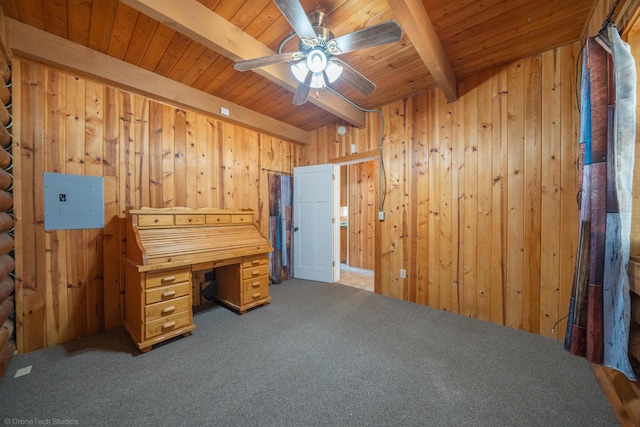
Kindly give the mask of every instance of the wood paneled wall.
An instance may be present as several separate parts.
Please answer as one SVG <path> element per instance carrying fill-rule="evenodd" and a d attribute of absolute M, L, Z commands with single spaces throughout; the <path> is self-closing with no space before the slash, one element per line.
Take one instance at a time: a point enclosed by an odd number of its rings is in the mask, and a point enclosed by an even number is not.
<path fill-rule="evenodd" d="M 122 314 L 123 284 L 119 261 L 123 245 L 123 218 L 128 208 L 176 206 L 253 209 L 263 232 L 268 233 L 268 197 L 267 172 L 262 168 L 290 173 L 300 150 L 299 145 L 145 98 L 28 61 L 16 60 L 13 67 L 14 93 L 19 94 L 14 103 L 14 121 L 20 125 L 14 131 L 16 230 L 17 343 L 19 352 L 26 352 L 119 326 Z M 44 231 L 43 223 L 43 171 L 105 177 L 105 229 Z"/>
<path fill-rule="evenodd" d="M 353 267 L 374 270 L 374 251 L 375 221 L 378 203 L 376 198 L 375 183 L 375 166 L 374 161 L 370 160 L 348 165 L 348 204 L 349 208 L 348 217 L 348 257 L 349 265 Z"/>
<path fill-rule="evenodd" d="M 386 172 L 385 221 L 376 221 L 375 236 L 376 290 L 386 295 L 563 340 L 565 323 L 561 321 L 552 335 L 553 325 L 567 313 L 572 284 L 578 220 L 577 203 L 578 116 L 575 84 L 576 62 L 580 47 L 577 43 L 537 55 L 460 81 L 460 100 L 449 104 L 438 89 L 383 107 L 385 128 L 382 155 Z M 370 113 L 366 128 L 349 130 L 346 136 L 337 138 L 335 128 L 329 127 L 313 133 L 303 161 L 309 164 L 336 162 L 348 156 L 350 144 L 356 144 L 358 152 L 377 151 L 380 123 L 378 115 Z M 400 269 L 407 269 L 407 279 L 399 278 Z"/>

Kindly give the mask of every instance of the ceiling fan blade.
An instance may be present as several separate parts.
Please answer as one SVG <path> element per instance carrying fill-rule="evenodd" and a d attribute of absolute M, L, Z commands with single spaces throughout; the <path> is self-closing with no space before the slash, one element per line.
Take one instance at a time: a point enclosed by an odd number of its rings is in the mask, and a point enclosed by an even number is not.
<path fill-rule="evenodd" d="M 308 19 L 307 14 L 298 0 L 274 0 L 275 3 L 296 33 L 301 39 L 316 39 L 316 34 L 311 24 Z"/>
<path fill-rule="evenodd" d="M 301 52 L 290 52 L 288 53 L 284 53 L 276 54 L 264 57 L 251 59 L 247 60 L 239 61 L 234 64 L 234 68 L 239 71 L 245 71 L 265 66 L 270 65 L 292 61 L 296 55 L 301 55 Z"/>
<path fill-rule="evenodd" d="M 345 82 L 357 90 L 361 93 L 365 95 L 369 95 L 375 90 L 376 86 L 373 82 L 368 79 L 345 62 L 336 58 L 332 58 L 332 61 L 335 61 L 339 65 L 343 67 L 343 72 L 340 77 Z"/>
<path fill-rule="evenodd" d="M 342 53 L 344 53 L 360 49 L 394 42 L 400 40 L 402 36 L 402 29 L 396 21 L 388 21 L 383 23 L 362 29 L 333 39 Z"/>
<path fill-rule="evenodd" d="M 304 82 L 299 83 L 293 99 L 293 105 L 303 105 L 306 101 L 308 97 L 310 90 L 310 84 L 314 73 L 308 72 Z"/>

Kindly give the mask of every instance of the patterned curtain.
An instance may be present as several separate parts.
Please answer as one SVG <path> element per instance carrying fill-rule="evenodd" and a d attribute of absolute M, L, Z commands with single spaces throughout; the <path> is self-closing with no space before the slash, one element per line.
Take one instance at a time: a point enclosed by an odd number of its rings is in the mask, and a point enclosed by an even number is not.
<path fill-rule="evenodd" d="M 579 182 L 580 234 L 565 343 L 565 348 L 573 354 L 586 357 L 589 361 L 611 367 L 625 374 L 631 381 L 636 379 L 630 364 L 628 353 L 630 318 L 630 292 L 627 271 L 629 256 L 631 220 L 631 192 L 635 141 L 636 75 L 635 64 L 628 45 L 621 40 L 615 25 L 609 25 L 606 34 L 587 40 L 583 52 L 581 103 Z"/>
<path fill-rule="evenodd" d="M 293 276 L 292 249 L 292 190 L 293 180 L 291 176 L 271 173 L 268 176 L 269 187 L 270 239 L 274 251 L 270 253 L 270 279 L 272 284 L 278 284 L 286 280 Z"/>

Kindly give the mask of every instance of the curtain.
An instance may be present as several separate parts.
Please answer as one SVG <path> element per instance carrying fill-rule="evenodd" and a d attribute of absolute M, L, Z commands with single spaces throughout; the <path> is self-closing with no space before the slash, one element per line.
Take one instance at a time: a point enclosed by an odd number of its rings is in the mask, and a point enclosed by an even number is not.
<path fill-rule="evenodd" d="M 293 178 L 287 175 L 275 174 L 270 173 L 268 176 L 269 190 L 269 213 L 270 217 L 269 236 L 274 251 L 269 254 L 270 266 L 270 279 L 272 284 L 278 284 L 288 279 L 293 276 L 292 249 L 292 192 Z"/>
<path fill-rule="evenodd" d="M 589 361 L 619 370 L 633 381 L 635 376 L 630 364 L 628 353 L 630 318 L 630 294 L 627 270 L 629 255 L 631 219 L 631 193 L 635 139 L 636 72 L 635 64 L 628 45 L 621 40 L 615 25 L 609 25 L 605 33 L 586 41 L 582 61 L 579 184 L 580 229 L 572 294 L 570 302 L 565 348 L 573 354 L 586 357 Z"/>

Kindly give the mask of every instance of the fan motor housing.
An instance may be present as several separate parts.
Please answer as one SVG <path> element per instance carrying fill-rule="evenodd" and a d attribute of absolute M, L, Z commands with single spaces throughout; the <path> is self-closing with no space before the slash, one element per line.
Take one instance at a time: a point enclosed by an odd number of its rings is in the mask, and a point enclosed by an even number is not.
<path fill-rule="evenodd" d="M 309 20 L 311 24 L 319 39 L 329 40 L 335 37 L 332 32 L 326 28 L 327 20 L 325 13 L 317 9 L 316 11 L 308 15 Z"/>

